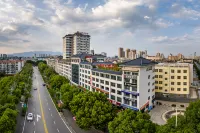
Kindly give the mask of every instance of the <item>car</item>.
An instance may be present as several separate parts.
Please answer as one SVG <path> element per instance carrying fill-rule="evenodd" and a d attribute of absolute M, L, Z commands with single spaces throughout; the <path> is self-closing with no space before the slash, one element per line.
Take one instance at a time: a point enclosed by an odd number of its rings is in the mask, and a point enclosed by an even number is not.
<path fill-rule="evenodd" d="M 43 87 L 44 86 L 47 84 L 43 83 Z"/>
<path fill-rule="evenodd" d="M 28 113 L 27 117 L 27 121 L 32 121 L 33 119 L 33 113 Z"/>
<path fill-rule="evenodd" d="M 37 88 L 34 88 L 34 90 L 37 90 Z"/>

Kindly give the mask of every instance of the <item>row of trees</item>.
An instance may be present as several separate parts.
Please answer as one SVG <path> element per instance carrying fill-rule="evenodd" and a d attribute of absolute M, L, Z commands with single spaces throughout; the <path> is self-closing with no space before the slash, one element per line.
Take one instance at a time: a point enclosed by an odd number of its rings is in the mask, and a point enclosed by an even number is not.
<path fill-rule="evenodd" d="M 16 105 L 18 104 L 21 99 L 21 98 L 26 102 L 30 96 L 30 92 L 32 84 L 31 76 L 33 71 L 32 66 L 31 64 L 25 64 L 25 65 L 22 71 L 14 76 L 4 77 L 0 79 L 0 132 L 3 133 L 12 133 L 15 131 L 16 123 L 16 119 L 18 112 L 16 109 Z M 22 97 L 23 95 L 23 99 Z"/>
<path fill-rule="evenodd" d="M 200 81 L 200 70 L 194 62 L 194 67 L 197 73 L 198 78 Z M 197 61 L 196 63 L 198 63 Z"/>
<path fill-rule="evenodd" d="M 109 103 L 105 95 L 101 93 L 87 91 L 83 91 L 83 89 L 79 87 L 70 85 L 68 80 L 63 77 L 58 75 L 54 70 L 43 63 L 39 63 L 39 68 L 44 78 L 49 84 L 49 91 L 54 99 L 59 99 L 60 97 L 64 104 L 63 108 L 68 108 L 73 113 L 76 118 L 76 123 L 83 129 L 89 129 L 94 126 L 96 129 L 105 130 L 107 127 L 110 133 L 192 133 L 196 133 L 200 132 L 200 101 L 192 102 L 186 110 L 184 116 L 178 115 L 178 124 L 175 128 L 175 117 L 170 118 L 165 125 L 160 126 L 151 122 L 150 117 L 147 113 L 135 112 L 129 109 L 117 113 L 118 111 L 116 107 Z"/>

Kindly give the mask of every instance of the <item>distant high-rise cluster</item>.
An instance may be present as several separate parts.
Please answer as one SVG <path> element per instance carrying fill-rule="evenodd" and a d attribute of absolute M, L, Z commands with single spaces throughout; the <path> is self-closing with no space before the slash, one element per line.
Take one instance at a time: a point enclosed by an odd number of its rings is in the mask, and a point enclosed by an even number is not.
<path fill-rule="evenodd" d="M 140 57 L 144 57 L 144 59 L 147 55 L 147 51 L 146 50 L 144 51 L 136 51 L 135 49 L 131 50 L 132 49 L 126 49 L 124 52 L 124 49 L 120 47 L 118 51 L 118 57 L 120 58 L 135 59 Z"/>
<path fill-rule="evenodd" d="M 7 58 L 7 54 L 0 54 L 0 59 L 4 59 Z"/>
<path fill-rule="evenodd" d="M 89 54 L 90 52 L 90 35 L 87 33 L 85 33 L 77 31 L 77 32 L 73 34 L 69 34 L 63 37 L 63 59 L 65 59 L 71 57 L 73 55 L 84 53 L 85 53 Z"/>

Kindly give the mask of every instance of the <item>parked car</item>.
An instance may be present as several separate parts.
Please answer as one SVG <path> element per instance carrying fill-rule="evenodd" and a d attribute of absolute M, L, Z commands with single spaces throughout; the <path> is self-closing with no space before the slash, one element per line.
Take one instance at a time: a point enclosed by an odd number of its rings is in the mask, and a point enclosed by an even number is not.
<path fill-rule="evenodd" d="M 37 90 L 37 88 L 34 88 L 34 90 Z"/>
<path fill-rule="evenodd" d="M 33 113 L 28 113 L 27 117 L 27 121 L 32 121 L 33 119 Z"/>
<path fill-rule="evenodd" d="M 43 87 L 44 86 L 47 84 L 43 83 Z"/>

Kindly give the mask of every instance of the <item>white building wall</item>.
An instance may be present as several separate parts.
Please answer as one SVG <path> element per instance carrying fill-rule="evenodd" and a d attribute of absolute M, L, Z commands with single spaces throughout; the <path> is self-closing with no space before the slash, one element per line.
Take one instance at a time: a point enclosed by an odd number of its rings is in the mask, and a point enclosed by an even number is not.
<path fill-rule="evenodd" d="M 154 78 L 155 74 L 154 75 L 153 69 L 147 71 L 147 67 L 141 67 L 139 72 L 138 83 L 138 88 L 139 96 L 138 98 L 139 104 L 138 108 L 140 109 L 142 107 L 149 101 L 149 106 L 152 106 L 152 96 L 155 97 L 155 82 Z M 150 75 L 150 79 L 149 77 Z"/>

